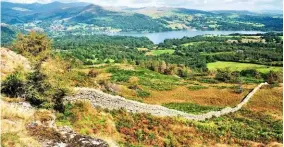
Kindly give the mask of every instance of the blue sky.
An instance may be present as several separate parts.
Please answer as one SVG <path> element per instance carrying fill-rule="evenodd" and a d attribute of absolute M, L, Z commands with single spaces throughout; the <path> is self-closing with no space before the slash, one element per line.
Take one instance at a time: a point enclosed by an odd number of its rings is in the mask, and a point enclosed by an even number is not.
<path fill-rule="evenodd" d="M 57 0 L 55 1 L 66 2 L 85 2 L 106 6 L 118 6 L 141 7 L 154 6 L 159 7 L 181 7 L 194 9 L 213 10 L 282 10 L 282 0 Z M 42 3 L 49 3 L 54 1 L 56 0 L 3 0 L 6 1 L 24 3 L 31 3 L 35 2 Z"/>

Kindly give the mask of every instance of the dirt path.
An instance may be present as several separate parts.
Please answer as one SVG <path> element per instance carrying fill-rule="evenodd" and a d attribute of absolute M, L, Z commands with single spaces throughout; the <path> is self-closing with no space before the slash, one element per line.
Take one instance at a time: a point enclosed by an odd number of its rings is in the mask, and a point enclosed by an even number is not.
<path fill-rule="evenodd" d="M 114 109 L 119 109 L 123 108 L 127 110 L 128 111 L 136 113 L 149 113 L 155 116 L 181 116 L 187 119 L 192 120 L 198 120 L 198 121 L 212 118 L 213 116 L 218 117 L 230 113 L 235 112 L 242 108 L 242 106 L 246 104 L 249 100 L 262 86 L 268 84 L 266 83 L 261 83 L 256 87 L 244 98 L 242 100 L 238 105 L 232 108 L 230 107 L 225 108 L 219 111 L 211 111 L 207 113 L 198 115 L 191 114 L 171 109 L 159 105 L 155 105 L 147 104 L 135 101 L 129 100 L 119 96 L 115 96 L 108 94 L 105 93 L 99 90 L 87 88 L 76 88 L 76 94 L 69 96 L 65 97 L 65 100 L 71 101 L 82 100 L 90 100 L 94 107 L 98 106 L 103 108 Z"/>

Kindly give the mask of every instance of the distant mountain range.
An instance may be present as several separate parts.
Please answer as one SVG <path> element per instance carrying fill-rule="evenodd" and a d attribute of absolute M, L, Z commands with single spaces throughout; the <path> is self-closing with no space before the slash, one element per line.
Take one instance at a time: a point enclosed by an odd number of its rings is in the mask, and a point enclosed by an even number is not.
<path fill-rule="evenodd" d="M 115 30 L 129 32 L 129 31 L 142 32 L 155 32 L 186 29 L 207 30 L 248 30 L 271 31 L 282 31 L 283 21 L 283 15 L 276 13 L 271 13 L 263 12 L 259 13 L 246 11 L 206 11 L 190 9 L 180 8 L 154 7 L 135 8 L 123 7 L 104 7 L 87 3 L 66 3 L 54 2 L 47 4 L 41 4 L 37 3 L 29 4 L 25 4 L 5 2 L 1 2 L 2 6 L 2 16 L 1 21 L 6 24 L 13 25 L 26 24 L 30 27 L 36 27 L 48 32 L 52 31 L 54 24 L 58 24 L 62 25 L 62 31 L 71 30 L 70 26 L 85 24 L 89 29 L 94 30 L 96 26 L 99 29 Z"/>

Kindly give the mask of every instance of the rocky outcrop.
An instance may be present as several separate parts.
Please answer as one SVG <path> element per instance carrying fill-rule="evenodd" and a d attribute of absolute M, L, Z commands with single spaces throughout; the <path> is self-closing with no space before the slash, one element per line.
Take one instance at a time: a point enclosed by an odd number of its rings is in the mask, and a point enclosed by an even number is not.
<path fill-rule="evenodd" d="M 26 71 L 31 70 L 31 67 L 29 62 L 26 58 L 21 55 L 14 52 L 7 48 L 2 48 L 0 49 L 1 59 L 1 65 L 0 63 L 1 74 L 2 78 L 13 72 L 15 69 L 16 68 L 20 66 L 21 67 Z"/>
<path fill-rule="evenodd" d="M 249 100 L 263 85 L 268 84 L 266 83 L 261 83 L 255 88 L 236 106 L 232 108 L 230 107 L 225 108 L 219 111 L 213 111 L 203 114 L 198 115 L 190 114 L 183 112 L 171 109 L 158 105 L 153 105 L 142 103 L 135 101 L 129 100 L 119 96 L 115 96 L 108 94 L 105 93 L 99 90 L 87 88 L 77 88 L 75 89 L 76 93 L 73 95 L 65 97 L 65 100 L 71 101 L 82 100 L 88 100 L 92 103 L 94 107 L 100 107 L 110 109 L 119 109 L 123 108 L 130 112 L 139 113 L 149 113 L 156 116 L 180 116 L 190 120 L 197 120 L 199 121 L 209 119 L 213 117 L 219 117 L 223 115 L 235 112 L 242 108 L 242 106 L 246 104 Z"/>
<path fill-rule="evenodd" d="M 11 127 L 20 128 L 16 125 L 22 125 L 26 129 L 18 130 L 16 131 L 22 131 L 27 132 L 26 137 L 33 136 L 40 144 L 40 146 L 47 147 L 108 147 L 109 145 L 103 140 L 84 135 L 81 135 L 75 132 L 69 127 L 65 126 L 61 127 L 56 126 L 55 121 L 56 117 L 52 111 L 43 109 L 37 109 L 33 107 L 27 102 L 13 103 L 9 103 L 4 101 L 0 99 L 0 103 L 2 107 L 1 110 L 4 111 L 14 111 L 23 112 L 20 114 L 13 114 L 20 118 L 27 117 L 25 122 L 20 123 L 19 120 L 15 120 L 6 118 L 1 118 L 1 122 L 5 123 L 9 123 Z M 1 128 L 1 131 L 6 133 L 11 131 L 10 128 Z M 26 125 L 26 120 L 28 122 Z M 28 146 L 33 146 L 32 144 Z"/>
<path fill-rule="evenodd" d="M 66 126 L 62 127 L 57 127 L 55 123 L 55 119 L 56 119 L 55 115 L 51 112 L 47 110 L 37 110 L 34 115 L 34 121 L 26 126 L 27 129 L 31 135 L 36 137 L 42 142 L 42 146 L 45 147 L 108 147 L 108 144 L 104 141 L 100 139 L 84 135 L 81 135 L 73 131 L 70 127 Z"/>
<path fill-rule="evenodd" d="M 27 125 L 27 129 L 28 129 L 32 136 L 36 136 L 40 141 L 41 139 L 42 145 L 44 147 L 108 147 L 108 144 L 104 141 L 103 140 L 84 135 L 81 135 L 75 132 L 69 127 L 65 126 L 66 127 L 51 128 L 47 126 L 43 126 L 38 124 L 39 123 L 31 123 Z"/>

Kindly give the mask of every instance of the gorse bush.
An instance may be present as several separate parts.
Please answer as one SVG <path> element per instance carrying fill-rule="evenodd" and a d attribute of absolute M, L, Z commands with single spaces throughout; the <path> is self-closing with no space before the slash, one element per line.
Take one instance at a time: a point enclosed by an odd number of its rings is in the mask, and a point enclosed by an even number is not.
<path fill-rule="evenodd" d="M 3 82 L 1 86 L 2 86 L 1 91 L 1 93 L 3 93 L 7 95 L 9 97 L 21 97 L 24 92 L 24 81 L 23 76 L 18 72 L 14 72 L 16 73 L 13 73 L 6 78 Z"/>
<path fill-rule="evenodd" d="M 36 71 L 32 73 L 30 73 L 27 77 L 27 82 L 25 85 L 25 93 L 24 97 L 25 97 L 27 101 L 31 102 L 31 104 L 38 106 L 39 106 L 43 103 L 47 101 L 48 101 L 49 93 L 48 95 L 49 90 L 50 92 L 51 86 L 46 80 L 46 75 L 42 74 L 40 71 Z"/>
<path fill-rule="evenodd" d="M 15 49 L 21 54 L 28 58 L 32 63 L 33 64 L 37 66 L 38 65 L 46 59 L 50 55 L 51 51 L 51 42 L 49 38 L 44 34 L 38 33 L 33 31 L 26 35 L 20 34 L 18 35 L 16 41 L 12 44 L 13 48 Z"/>
<path fill-rule="evenodd" d="M 36 72 L 30 73 L 27 75 L 16 72 L 8 76 L 3 82 L 1 92 L 5 94 L 9 97 L 20 97 L 24 98 L 32 104 L 38 106 L 47 101 L 48 93 L 50 89 L 50 84 L 45 81 L 45 75 L 42 74 L 38 71 L 34 71 Z"/>

